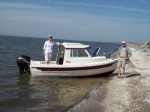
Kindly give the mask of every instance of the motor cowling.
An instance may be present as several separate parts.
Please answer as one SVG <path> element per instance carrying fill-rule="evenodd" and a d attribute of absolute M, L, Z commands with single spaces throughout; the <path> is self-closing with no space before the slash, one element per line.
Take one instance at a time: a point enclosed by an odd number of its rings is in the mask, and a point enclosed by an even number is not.
<path fill-rule="evenodd" d="M 30 67 L 29 67 L 31 59 L 29 56 L 22 55 L 19 57 L 18 58 L 16 62 L 19 68 L 21 74 L 22 73 L 30 73 Z"/>

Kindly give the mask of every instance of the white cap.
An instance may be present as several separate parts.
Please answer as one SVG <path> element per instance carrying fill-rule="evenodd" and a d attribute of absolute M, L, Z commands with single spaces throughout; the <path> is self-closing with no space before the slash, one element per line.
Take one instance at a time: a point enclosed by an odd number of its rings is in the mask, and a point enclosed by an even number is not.
<path fill-rule="evenodd" d="M 50 37 L 52 37 L 52 35 L 47 36 Z"/>
<path fill-rule="evenodd" d="M 121 42 L 124 44 L 127 42 L 123 41 Z"/>

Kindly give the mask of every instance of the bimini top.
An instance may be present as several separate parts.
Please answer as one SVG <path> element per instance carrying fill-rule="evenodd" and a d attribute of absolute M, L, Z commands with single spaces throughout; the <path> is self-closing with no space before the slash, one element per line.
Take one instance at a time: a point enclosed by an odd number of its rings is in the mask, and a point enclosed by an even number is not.
<path fill-rule="evenodd" d="M 83 49 L 90 48 L 92 47 L 89 45 L 87 45 L 79 43 L 69 43 L 65 42 L 61 44 L 67 49 L 71 48 L 76 49 L 74 48 L 81 49 L 79 48 Z"/>

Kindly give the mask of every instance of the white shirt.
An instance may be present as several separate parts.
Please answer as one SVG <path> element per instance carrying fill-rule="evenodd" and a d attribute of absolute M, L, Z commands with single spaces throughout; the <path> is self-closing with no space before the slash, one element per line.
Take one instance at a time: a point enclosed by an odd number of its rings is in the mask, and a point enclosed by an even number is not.
<path fill-rule="evenodd" d="M 45 40 L 45 43 L 43 47 L 44 50 L 45 48 L 45 52 L 52 52 L 54 44 L 55 45 L 59 45 L 59 43 L 57 42 L 52 42 L 51 40 L 51 42 L 47 40 L 46 42 Z"/>

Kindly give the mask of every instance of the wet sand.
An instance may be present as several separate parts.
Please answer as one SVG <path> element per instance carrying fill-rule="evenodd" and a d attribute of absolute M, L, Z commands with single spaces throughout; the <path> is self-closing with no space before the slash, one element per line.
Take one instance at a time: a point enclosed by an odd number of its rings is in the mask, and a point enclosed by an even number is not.
<path fill-rule="evenodd" d="M 133 54 L 131 58 L 131 62 L 126 66 L 126 70 L 125 77 L 121 79 L 117 78 L 117 74 L 116 70 L 113 74 L 113 77 L 110 77 L 111 81 L 110 79 L 108 83 L 103 83 L 103 86 L 98 86 L 88 93 L 87 97 L 86 97 L 68 110 L 68 112 L 150 112 L 150 64 L 150 56 L 149 56 L 144 53 L 140 51 L 138 51 L 133 48 L 131 48 Z"/>

